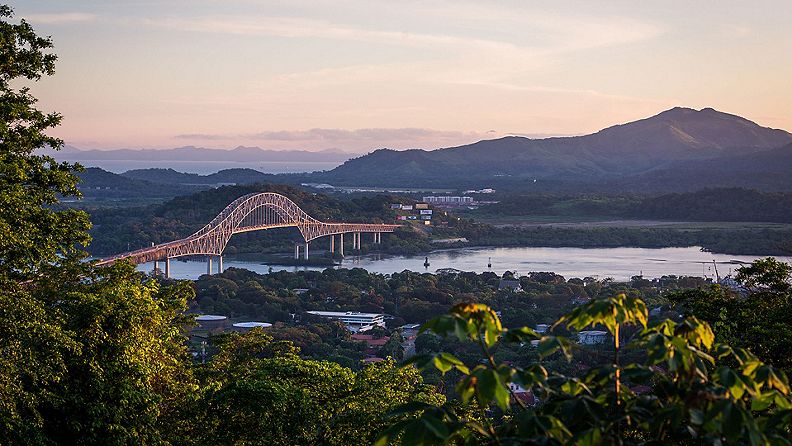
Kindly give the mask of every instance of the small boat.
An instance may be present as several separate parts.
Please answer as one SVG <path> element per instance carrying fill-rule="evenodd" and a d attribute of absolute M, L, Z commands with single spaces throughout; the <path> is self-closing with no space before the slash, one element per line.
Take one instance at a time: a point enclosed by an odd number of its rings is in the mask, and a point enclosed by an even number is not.
<path fill-rule="evenodd" d="M 428 268 L 430 265 L 429 261 L 428 260 L 428 256 L 427 258 L 426 256 L 425 261 L 423 265 Z"/>

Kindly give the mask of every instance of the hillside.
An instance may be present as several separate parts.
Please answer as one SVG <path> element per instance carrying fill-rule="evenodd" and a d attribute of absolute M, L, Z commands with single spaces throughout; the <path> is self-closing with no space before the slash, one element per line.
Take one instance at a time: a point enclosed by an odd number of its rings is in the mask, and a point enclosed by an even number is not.
<path fill-rule="evenodd" d="M 782 130 L 766 128 L 744 118 L 707 108 L 699 111 L 687 108 L 674 108 L 649 118 L 607 128 L 596 133 L 584 136 L 535 139 L 514 136 L 483 141 L 468 145 L 431 151 L 421 150 L 396 151 L 384 149 L 350 160 L 331 171 L 312 175 L 333 184 L 376 184 L 403 185 L 419 183 L 423 185 L 477 185 L 506 180 L 514 182 L 533 180 L 569 182 L 595 182 L 615 176 L 636 175 L 693 161 L 716 159 L 761 153 L 792 143 L 792 134 Z"/>
<path fill-rule="evenodd" d="M 709 187 L 738 187 L 772 191 L 792 191 L 792 180 L 789 174 L 792 170 L 792 144 L 757 153 L 723 157 L 709 160 L 696 160 L 673 163 L 663 168 L 606 181 L 596 186 L 597 190 L 612 192 L 629 192 L 641 194 L 660 192 L 680 192 L 696 190 Z"/>
<path fill-rule="evenodd" d="M 185 184 L 202 185 L 233 184 L 249 184 L 271 182 L 277 178 L 281 180 L 288 175 L 278 175 L 268 174 L 252 169 L 241 168 L 233 169 L 225 169 L 215 173 L 207 175 L 203 175 L 178 172 L 172 169 L 150 168 L 152 169 L 139 169 L 127 171 L 121 174 L 123 177 L 163 184 Z"/>
<path fill-rule="evenodd" d="M 119 203 L 130 201 L 140 202 L 140 201 L 165 199 L 184 194 L 192 193 L 204 187 L 198 187 L 182 185 L 175 185 L 166 188 L 154 182 L 138 178 L 130 178 L 97 168 L 87 168 L 79 174 L 80 180 L 78 187 L 83 195 L 83 204 L 108 204 L 108 202 Z"/>

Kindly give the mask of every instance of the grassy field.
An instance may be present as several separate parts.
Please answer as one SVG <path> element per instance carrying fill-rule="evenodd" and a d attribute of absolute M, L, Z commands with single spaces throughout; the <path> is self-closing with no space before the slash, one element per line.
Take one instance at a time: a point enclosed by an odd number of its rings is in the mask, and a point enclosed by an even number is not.
<path fill-rule="evenodd" d="M 717 229 L 765 229 L 788 230 L 792 229 L 792 224 L 784 223 L 750 222 L 699 222 L 656 220 L 637 220 L 615 219 L 611 217 L 581 216 L 539 215 L 525 216 L 491 216 L 479 214 L 475 215 L 461 215 L 465 217 L 472 218 L 478 222 L 499 226 L 546 227 L 582 228 L 666 228 L 684 230 Z"/>

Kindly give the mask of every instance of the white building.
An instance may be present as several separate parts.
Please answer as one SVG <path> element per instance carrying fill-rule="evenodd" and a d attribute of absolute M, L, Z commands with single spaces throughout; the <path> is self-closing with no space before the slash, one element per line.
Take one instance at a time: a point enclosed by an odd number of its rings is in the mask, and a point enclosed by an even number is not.
<path fill-rule="evenodd" d="M 547 332 L 549 330 L 550 326 L 550 324 L 537 324 L 534 331 L 535 331 L 539 334 L 543 334 Z"/>
<path fill-rule="evenodd" d="M 578 332 L 578 343 L 585 345 L 592 345 L 603 344 L 607 341 L 609 337 L 609 333 L 605 331 L 593 330 L 588 331 L 582 331 Z"/>
<path fill-rule="evenodd" d="M 473 198 L 465 196 L 427 196 L 422 198 L 422 201 L 431 204 L 460 206 L 473 204 Z"/>
<path fill-rule="evenodd" d="M 376 326 L 385 327 L 384 314 L 353 312 L 341 312 L 319 311 L 308 311 L 309 314 L 325 317 L 334 320 L 338 320 L 345 324 L 348 330 L 355 333 L 368 330 Z"/>

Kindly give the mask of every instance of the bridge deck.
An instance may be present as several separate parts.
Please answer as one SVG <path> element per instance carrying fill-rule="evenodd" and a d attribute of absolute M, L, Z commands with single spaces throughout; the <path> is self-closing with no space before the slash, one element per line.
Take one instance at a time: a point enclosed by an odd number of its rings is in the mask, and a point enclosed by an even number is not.
<path fill-rule="evenodd" d="M 108 265 L 122 259 L 128 259 L 137 264 L 162 259 L 194 255 L 221 255 L 232 234 L 287 227 L 298 227 L 306 243 L 321 237 L 347 233 L 374 233 L 393 232 L 400 225 L 390 224 L 350 223 L 330 223 L 322 222 L 311 217 L 285 196 L 274 193 L 258 193 L 243 196 L 231 203 L 214 219 L 200 230 L 186 238 L 132 251 L 101 259 L 96 265 Z"/>

